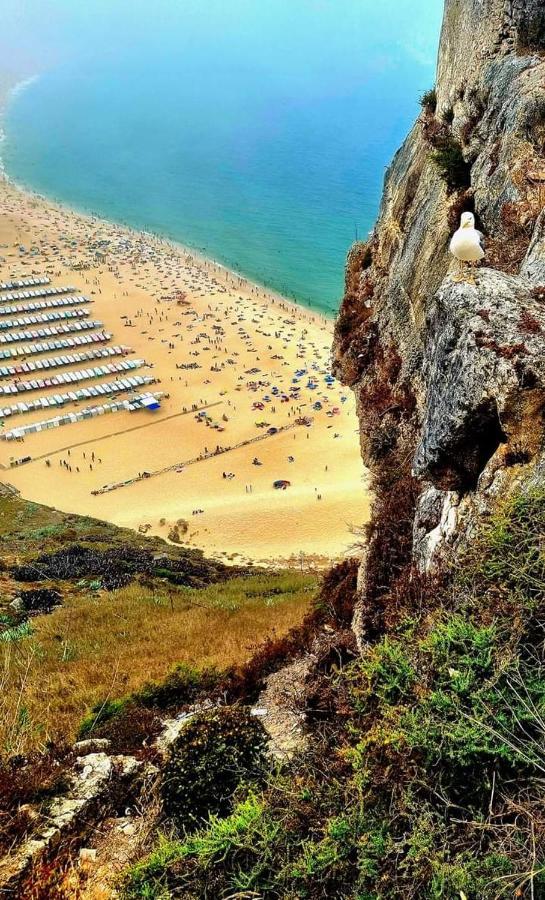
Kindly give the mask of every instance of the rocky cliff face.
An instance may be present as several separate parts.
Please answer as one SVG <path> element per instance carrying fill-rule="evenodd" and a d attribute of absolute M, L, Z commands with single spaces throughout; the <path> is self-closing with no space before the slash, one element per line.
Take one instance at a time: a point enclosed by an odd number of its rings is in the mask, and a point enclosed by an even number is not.
<path fill-rule="evenodd" d="M 417 570 L 430 572 L 446 553 L 473 530 L 501 496 L 518 484 L 530 483 L 542 467 L 545 399 L 545 40 L 545 0 L 446 0 L 435 91 L 424 98 L 422 113 L 387 172 L 378 222 L 367 243 L 353 246 L 347 262 L 346 292 L 337 322 L 334 349 L 336 374 L 356 392 L 363 458 L 374 477 L 376 498 L 366 557 L 360 575 L 361 603 L 359 629 L 361 639 L 395 602 L 397 585 Z M 485 236 L 486 258 L 473 280 L 455 281 L 447 244 L 464 210 L 473 211 Z"/>

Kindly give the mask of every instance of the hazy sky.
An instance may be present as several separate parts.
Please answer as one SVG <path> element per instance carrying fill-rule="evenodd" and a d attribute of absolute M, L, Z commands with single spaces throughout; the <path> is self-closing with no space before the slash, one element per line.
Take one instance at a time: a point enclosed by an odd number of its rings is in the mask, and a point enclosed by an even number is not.
<path fill-rule="evenodd" d="M 442 0 L 334 0 L 152 0 L 87 0 L 1 0 L 0 67 L 24 75 L 42 71 L 61 62 L 86 57 L 100 58 L 133 50 L 145 54 L 147 46 L 159 43 L 165 46 L 165 52 L 180 52 L 205 38 L 208 48 L 216 48 L 219 60 L 226 40 L 231 45 L 239 43 L 246 63 L 256 66 L 278 65 L 278 56 L 284 57 L 287 69 L 301 42 L 300 28 L 306 28 L 304 44 L 309 70 L 329 68 L 332 78 L 343 73 L 343 59 L 357 54 L 364 34 L 372 33 L 375 57 L 385 59 L 403 49 L 418 62 L 429 64 L 435 57 L 443 5 Z M 396 21 L 396 33 L 405 36 L 392 45 L 391 22 L 394 17 Z M 308 27 L 316 33 L 309 42 Z"/>

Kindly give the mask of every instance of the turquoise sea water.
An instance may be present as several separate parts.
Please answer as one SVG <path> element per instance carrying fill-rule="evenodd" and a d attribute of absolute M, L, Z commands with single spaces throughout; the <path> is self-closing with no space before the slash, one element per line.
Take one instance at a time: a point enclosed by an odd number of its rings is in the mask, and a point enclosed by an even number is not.
<path fill-rule="evenodd" d="M 351 241 L 368 233 L 376 216 L 385 167 L 418 112 L 418 97 L 432 82 L 441 3 L 436 0 L 386 0 L 379 10 L 367 0 L 266 0 L 199 3 L 193 0 L 184 4 L 134 6 L 128 19 L 116 18 L 99 2 L 95 18 L 63 20 L 66 49 L 43 67 L 39 78 L 13 97 L 6 112 L 3 160 L 9 176 L 41 193 L 117 221 L 156 232 L 199 250 L 265 285 L 325 311 L 334 311 L 341 294 L 344 260 Z"/>

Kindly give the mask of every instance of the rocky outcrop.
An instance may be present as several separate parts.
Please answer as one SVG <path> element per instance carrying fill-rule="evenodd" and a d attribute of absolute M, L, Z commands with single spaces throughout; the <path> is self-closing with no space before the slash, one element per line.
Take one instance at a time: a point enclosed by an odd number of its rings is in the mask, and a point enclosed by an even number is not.
<path fill-rule="evenodd" d="M 257 705 L 250 711 L 260 719 L 269 738 L 269 753 L 278 760 L 288 760 L 306 745 L 307 738 L 304 731 L 305 717 L 303 709 L 305 688 L 318 659 L 312 654 L 306 654 L 267 676 L 265 686 L 258 699 Z"/>
<path fill-rule="evenodd" d="M 334 356 L 335 373 L 356 392 L 363 458 L 374 477 L 376 500 L 365 561 L 359 578 L 362 602 L 372 604 L 395 593 L 395 582 L 412 567 L 431 572 L 443 555 L 471 532 L 502 495 L 540 470 L 545 432 L 545 118 L 545 3 L 541 0 L 446 0 L 435 91 L 424 98 L 422 113 L 387 171 L 378 222 L 367 243 L 354 246 L 347 262 L 346 292 L 336 325 Z M 485 236 L 485 267 L 459 281 L 453 276 L 447 243 L 463 210 L 473 211 Z M 358 611 L 360 642 L 368 624 Z"/>
<path fill-rule="evenodd" d="M 80 845 L 96 824 L 125 802 L 129 794 L 142 786 L 143 779 L 150 774 L 150 767 L 135 758 L 127 756 L 111 756 L 101 750 L 78 757 L 66 794 L 54 799 L 48 812 L 47 823 L 11 855 L 3 860 L 0 870 L 0 890 L 2 895 L 16 897 L 26 896 L 31 883 L 35 885 L 39 883 L 36 873 L 42 867 L 47 867 L 54 857 L 60 864 L 61 856 L 74 846 Z"/>
<path fill-rule="evenodd" d="M 477 489 L 480 476 L 491 458 L 495 457 L 495 466 L 500 466 L 516 446 L 527 461 L 541 450 L 542 430 L 535 425 L 540 422 L 545 406 L 545 305 L 532 298 L 532 285 L 526 278 L 509 276 L 489 269 L 480 271 L 475 286 L 446 281 L 435 296 L 427 321 L 422 374 L 425 386 L 425 400 L 413 463 L 413 473 L 442 489 L 464 492 Z"/>
<path fill-rule="evenodd" d="M 114 851 L 118 852 L 121 832 L 129 846 L 135 843 L 133 836 L 136 832 L 155 828 L 158 811 L 155 790 L 161 763 L 166 759 L 169 749 L 185 726 L 197 712 L 212 709 L 215 705 L 210 701 L 204 701 L 173 718 L 164 720 L 161 731 L 153 744 L 154 760 L 123 754 L 111 754 L 110 740 L 103 738 L 90 738 L 76 742 L 71 749 L 77 754 L 64 791 L 53 798 L 45 816 L 39 807 L 31 809 L 30 821 L 37 821 L 30 835 L 3 860 L 0 866 L 0 895 L 12 897 L 26 896 L 56 872 L 60 881 L 64 869 L 85 863 L 98 870 L 106 865 L 111 850 L 112 836 L 106 840 L 99 840 L 113 828 Z M 54 878 L 50 894 L 57 896 Z M 128 816 L 134 809 L 138 814 Z"/>

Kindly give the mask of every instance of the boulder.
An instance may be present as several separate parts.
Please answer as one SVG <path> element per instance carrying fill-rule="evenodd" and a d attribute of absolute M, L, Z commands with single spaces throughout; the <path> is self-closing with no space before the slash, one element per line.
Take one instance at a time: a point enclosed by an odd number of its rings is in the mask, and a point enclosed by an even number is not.
<path fill-rule="evenodd" d="M 489 460 L 504 446 L 504 458 L 516 444 L 528 462 L 540 449 L 544 434 L 543 411 L 545 407 L 545 306 L 532 298 L 532 284 L 525 277 L 513 277 L 496 271 L 484 269 L 477 274 L 475 285 L 445 280 L 434 299 L 428 317 L 423 372 L 425 387 L 424 413 L 413 465 L 414 474 L 431 482 L 440 490 L 475 490 L 480 476 Z"/>

